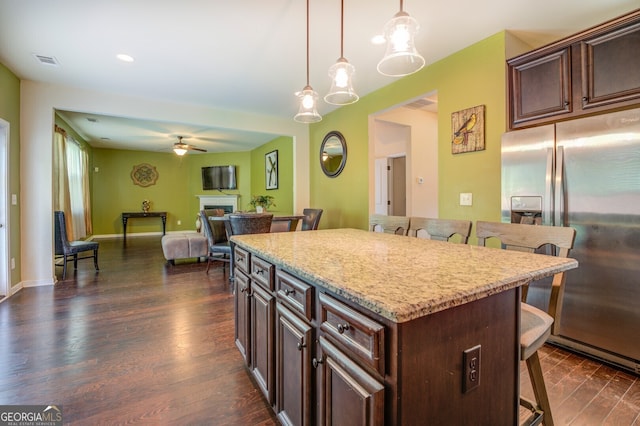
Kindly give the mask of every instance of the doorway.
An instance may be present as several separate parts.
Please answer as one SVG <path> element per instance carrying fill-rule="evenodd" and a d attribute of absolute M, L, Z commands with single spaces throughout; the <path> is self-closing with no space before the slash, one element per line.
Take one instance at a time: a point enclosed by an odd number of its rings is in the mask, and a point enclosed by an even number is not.
<path fill-rule="evenodd" d="M 434 92 L 369 116 L 369 163 L 370 167 L 369 186 L 369 213 L 404 216 L 438 217 L 438 128 L 437 93 Z"/>
<path fill-rule="evenodd" d="M 0 120 L 0 167 L 3 171 L 0 175 L 0 301 L 4 300 L 9 294 L 10 285 L 9 266 L 9 228 L 8 201 L 9 147 L 9 123 L 1 119 Z"/>
<path fill-rule="evenodd" d="M 388 183 L 388 201 L 388 215 L 401 216 L 405 216 L 406 214 L 406 160 L 406 156 L 400 156 L 398 157 L 392 157 L 387 159 Z"/>

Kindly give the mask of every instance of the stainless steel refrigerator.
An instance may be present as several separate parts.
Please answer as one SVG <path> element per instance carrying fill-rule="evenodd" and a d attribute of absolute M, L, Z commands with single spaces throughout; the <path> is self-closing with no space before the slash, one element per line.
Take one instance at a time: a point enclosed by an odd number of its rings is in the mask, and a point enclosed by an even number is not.
<path fill-rule="evenodd" d="M 551 337 L 551 341 L 605 360 L 635 372 L 640 373 L 640 108 L 505 133 L 502 140 L 502 221 L 574 227 L 577 232 L 575 246 L 570 255 L 579 261 L 579 268 L 568 272 L 559 333 Z M 545 310 L 544 296 L 548 291 L 548 283 L 538 283 L 529 290 L 529 301 Z"/>

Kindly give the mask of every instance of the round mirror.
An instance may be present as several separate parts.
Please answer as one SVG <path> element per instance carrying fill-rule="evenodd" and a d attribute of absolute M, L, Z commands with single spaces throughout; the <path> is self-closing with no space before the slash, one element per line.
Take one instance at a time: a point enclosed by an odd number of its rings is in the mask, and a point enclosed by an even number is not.
<path fill-rule="evenodd" d="M 345 138 L 339 131 L 330 131 L 324 138 L 320 148 L 320 164 L 323 171 L 328 177 L 335 177 L 341 173 L 345 165 L 347 156 L 347 150 Z"/>

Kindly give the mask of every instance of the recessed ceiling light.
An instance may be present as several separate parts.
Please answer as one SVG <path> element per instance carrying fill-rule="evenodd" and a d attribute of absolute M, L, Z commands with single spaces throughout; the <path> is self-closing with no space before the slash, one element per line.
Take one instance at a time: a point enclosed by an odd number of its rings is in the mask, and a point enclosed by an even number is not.
<path fill-rule="evenodd" d="M 126 54 L 117 54 L 116 57 L 120 60 L 124 62 L 133 62 L 134 60 L 135 59 L 131 56 Z"/>

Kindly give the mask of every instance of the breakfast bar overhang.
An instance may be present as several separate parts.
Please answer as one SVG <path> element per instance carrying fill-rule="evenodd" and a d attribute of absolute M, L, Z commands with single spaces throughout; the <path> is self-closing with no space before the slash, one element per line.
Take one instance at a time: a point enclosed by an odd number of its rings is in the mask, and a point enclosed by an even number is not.
<path fill-rule="evenodd" d="M 234 236 L 236 263 L 236 343 L 266 399 L 284 424 L 477 424 L 512 425 L 518 423 L 520 287 L 530 281 L 577 267 L 576 260 L 349 229 Z"/>

